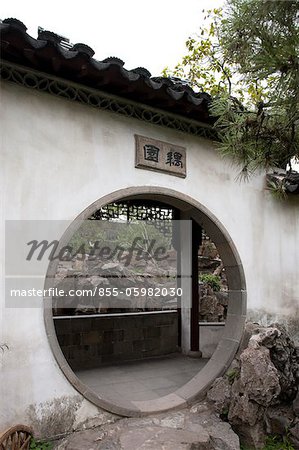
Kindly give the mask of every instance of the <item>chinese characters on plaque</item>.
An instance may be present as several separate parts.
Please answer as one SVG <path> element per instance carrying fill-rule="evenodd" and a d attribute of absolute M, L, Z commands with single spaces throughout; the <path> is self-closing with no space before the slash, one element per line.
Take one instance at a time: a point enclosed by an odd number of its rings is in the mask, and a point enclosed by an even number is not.
<path fill-rule="evenodd" d="M 186 148 L 161 141 L 137 135 L 135 135 L 136 147 L 136 162 L 135 166 L 139 168 L 158 171 L 181 177 L 186 177 Z"/>
<path fill-rule="evenodd" d="M 145 144 L 143 148 L 144 150 L 144 159 L 147 161 L 153 161 L 158 163 L 159 161 L 159 154 L 160 150 L 159 148 L 152 145 Z"/>

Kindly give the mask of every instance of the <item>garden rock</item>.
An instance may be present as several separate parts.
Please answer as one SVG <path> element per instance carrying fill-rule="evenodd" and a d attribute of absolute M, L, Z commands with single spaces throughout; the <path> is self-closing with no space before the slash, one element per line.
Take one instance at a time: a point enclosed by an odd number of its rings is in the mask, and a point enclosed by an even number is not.
<path fill-rule="evenodd" d="M 224 414 L 222 408 L 228 407 L 226 418 L 240 438 L 244 445 L 254 449 L 260 449 L 264 446 L 267 434 L 286 435 L 288 429 L 294 446 L 299 449 L 298 440 L 299 432 L 298 428 L 299 396 L 298 392 L 299 378 L 299 361 L 298 350 L 282 326 L 275 324 L 269 327 L 263 327 L 253 323 L 247 323 L 239 352 L 231 367 L 223 377 L 215 381 L 207 395 L 208 400 L 212 403 L 216 412 Z M 231 390 L 228 386 L 232 383 Z"/>
<path fill-rule="evenodd" d="M 201 403 L 195 407 L 178 412 L 166 413 L 139 419 L 122 419 L 113 424 L 106 425 L 90 430 L 74 433 L 68 437 L 56 443 L 55 450 L 80 450 L 84 449 L 93 450 L 187 450 L 240 450 L 239 438 L 232 430 L 229 424 L 221 421 L 206 403 Z"/>
<path fill-rule="evenodd" d="M 212 402 L 214 406 L 215 411 L 220 414 L 227 414 L 228 412 L 231 400 L 231 385 L 228 379 L 222 377 L 216 379 L 213 384 L 211 389 L 208 392 L 207 397 L 208 401 Z"/>
<path fill-rule="evenodd" d="M 298 389 L 297 395 L 293 403 L 293 409 L 294 413 L 298 418 L 299 416 L 299 391 Z"/>
<path fill-rule="evenodd" d="M 260 347 L 253 338 L 249 341 L 249 346 L 240 356 L 241 365 L 240 378 L 240 391 L 247 394 L 249 399 L 263 406 L 267 406 L 277 401 L 277 398 L 281 391 L 278 372 L 274 366 L 270 358 L 270 353 L 268 349 L 264 347 Z"/>
<path fill-rule="evenodd" d="M 299 448 L 299 419 L 297 419 L 293 424 L 289 431 L 289 435 L 290 441 L 293 445 L 296 450 L 298 450 Z"/>
<path fill-rule="evenodd" d="M 292 427 L 295 417 L 293 412 L 292 405 L 277 405 L 268 408 L 265 413 L 265 418 L 264 416 L 266 426 L 266 430 L 268 434 L 274 435 L 278 435 L 282 436 Z"/>

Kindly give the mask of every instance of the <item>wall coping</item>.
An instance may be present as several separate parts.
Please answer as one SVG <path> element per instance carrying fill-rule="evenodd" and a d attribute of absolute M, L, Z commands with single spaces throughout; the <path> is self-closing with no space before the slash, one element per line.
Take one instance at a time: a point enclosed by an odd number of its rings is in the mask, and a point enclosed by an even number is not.
<path fill-rule="evenodd" d="M 111 94 L 79 84 L 75 82 L 61 78 L 20 65 L 1 60 L 0 63 L 0 77 L 5 81 L 40 92 L 45 93 L 71 101 L 109 112 L 116 113 L 129 118 L 132 118 L 156 125 L 162 126 L 189 134 L 215 140 L 217 136 L 217 132 L 211 125 L 151 106 Z"/>

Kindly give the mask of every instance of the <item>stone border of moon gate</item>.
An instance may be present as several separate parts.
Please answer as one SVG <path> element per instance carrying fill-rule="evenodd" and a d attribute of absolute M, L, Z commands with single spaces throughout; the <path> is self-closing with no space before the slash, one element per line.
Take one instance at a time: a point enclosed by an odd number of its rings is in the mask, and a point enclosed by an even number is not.
<path fill-rule="evenodd" d="M 89 217 L 100 208 L 109 203 L 121 200 L 146 199 L 153 199 L 161 201 L 189 213 L 191 218 L 195 220 L 206 232 L 215 244 L 225 267 L 229 290 L 228 312 L 223 335 L 214 353 L 206 365 L 188 382 L 175 391 L 163 397 L 157 399 L 145 401 L 130 401 L 120 398 L 112 400 L 105 397 L 105 393 L 96 394 L 77 377 L 66 360 L 58 342 L 55 330 L 52 311 L 52 299 L 45 299 L 44 320 L 49 343 L 55 358 L 60 368 L 72 386 L 88 400 L 100 408 L 122 416 L 137 417 L 183 407 L 203 397 L 215 379 L 223 374 L 229 367 L 238 349 L 243 333 L 246 317 L 246 285 L 244 272 L 238 252 L 226 229 L 210 211 L 194 199 L 177 191 L 160 187 L 138 186 L 118 190 L 99 199 L 89 206 L 77 217 L 66 231 L 61 240 L 62 245 L 66 243 L 83 220 Z M 45 284 L 45 290 L 50 287 L 56 272 L 58 261 L 49 264 Z"/>

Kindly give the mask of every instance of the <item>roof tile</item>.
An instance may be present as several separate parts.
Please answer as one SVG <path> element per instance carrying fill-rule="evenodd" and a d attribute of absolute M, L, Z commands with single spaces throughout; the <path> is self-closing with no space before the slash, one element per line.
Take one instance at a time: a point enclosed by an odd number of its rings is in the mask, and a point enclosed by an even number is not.
<path fill-rule="evenodd" d="M 208 124 L 214 123 L 209 114 L 210 97 L 207 93 L 194 92 L 187 82 L 177 78 L 153 77 L 147 69 L 140 67 L 130 70 L 124 69 L 124 61 L 114 56 L 109 57 L 99 61 L 93 57 L 95 52 L 88 45 L 81 43 L 64 45 L 65 38 L 50 31 L 40 29 L 37 40 L 26 33 L 27 28 L 22 22 L 14 18 L 9 18 L 0 23 L 1 53 L 1 58 L 11 63 L 18 64 L 90 87 L 157 108 Z"/>

